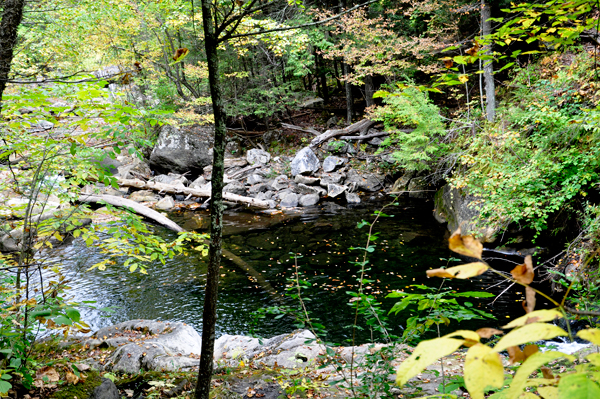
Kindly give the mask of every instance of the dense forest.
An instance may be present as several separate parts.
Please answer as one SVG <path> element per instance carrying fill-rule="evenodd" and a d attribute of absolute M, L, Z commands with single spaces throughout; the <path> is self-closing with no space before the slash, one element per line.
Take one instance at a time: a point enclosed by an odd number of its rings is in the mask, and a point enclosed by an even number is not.
<path fill-rule="evenodd" d="M 451 227 L 450 249 L 472 263 L 427 271 L 429 277 L 468 279 L 494 270 L 483 258 L 481 242 L 491 246 L 550 247 L 553 257 L 537 268 L 534 251 L 504 277 L 523 287 L 525 315 L 504 327 L 513 330 L 498 341 L 499 329 L 463 330 L 427 342 L 390 336 L 386 328 L 387 313 L 375 296 L 362 292 L 367 280 L 360 280 L 350 304 L 363 316 L 375 340 L 392 345 L 372 351 L 368 365 L 354 377 L 354 359 L 337 366 L 351 368 L 346 397 L 401 397 L 386 377 L 394 370 L 392 343 L 419 345 L 397 370 L 397 384 L 402 386 L 436 360 L 468 346 L 462 383 L 472 398 L 563 397 L 596 397 L 600 396 L 599 358 L 591 355 L 574 368 L 570 355 L 521 345 L 571 334 L 568 319 L 594 328 L 598 311 L 600 231 L 600 43 L 598 3 L 587 0 L 531 2 L 440 0 L 296 1 L 262 0 L 78 0 L 4 0 L 0 5 L 0 289 L 0 396 L 35 398 L 55 395 L 60 372 L 60 387 L 83 385 L 87 369 L 65 354 L 40 349 L 39 339 L 52 331 L 70 335 L 91 332 L 80 312 L 86 304 L 70 302 L 68 280 L 50 252 L 69 240 L 80 239 L 105 256 L 90 268 L 104 269 L 124 258 L 125 273 L 152 273 L 152 264 L 195 251 L 207 257 L 208 268 L 197 384 L 170 396 L 208 398 L 211 391 L 221 393 L 214 381 L 215 322 L 221 260 L 224 254 L 244 266 L 245 262 L 222 248 L 224 202 L 240 202 L 267 208 L 269 197 L 248 199 L 223 190 L 231 179 L 223 177 L 232 160 L 253 149 L 289 159 L 301 147 L 314 149 L 327 141 L 335 148 L 348 145 L 338 135 L 361 133 L 353 158 L 376 163 L 362 168 L 389 176 L 397 194 L 428 192 L 439 217 Z M 166 125 L 210 134 L 204 173 L 210 171 L 211 185 L 177 192 L 210 199 L 210 235 L 184 230 L 163 215 L 127 200 L 83 197 L 91 183 L 117 192 L 124 187 L 149 188 L 115 176 L 111 161 L 126 155 L 141 160 L 149 159 Z M 416 303 L 430 315 L 405 327 L 421 333 L 451 322 L 440 306 L 454 306 L 438 295 L 397 293 L 396 313 Z M 300 306 L 294 316 L 316 335 L 326 320 L 312 321 L 300 291 L 304 283 L 296 278 L 287 294 Z M 288 396 L 319 395 L 319 385 L 306 374 L 280 385 Z M 565 298 L 558 301 L 529 284 L 544 277 L 561 287 Z M 359 266 L 364 275 L 378 228 L 372 224 Z M 522 364 L 508 380 L 499 353 L 507 350 L 510 362 Z M 600 345 L 600 330 L 589 328 L 577 332 L 580 338 Z M 177 232 L 176 238 L 160 236 L 142 216 Z M 92 223 L 92 214 L 102 205 L 110 223 Z M 145 397 L 167 396 L 166 385 L 154 384 Z M 571 362 L 560 371 L 543 366 L 562 357 Z M 536 310 L 535 297 L 553 302 L 555 309 Z M 458 200 L 466 215 L 451 216 Z M 191 179 L 203 179 L 201 167 L 192 170 Z M 452 397 L 442 381 L 440 397 Z M 549 321 L 566 318 L 561 328 Z M 381 136 L 375 147 L 366 142 Z M 539 379 L 528 378 L 540 368 Z"/>

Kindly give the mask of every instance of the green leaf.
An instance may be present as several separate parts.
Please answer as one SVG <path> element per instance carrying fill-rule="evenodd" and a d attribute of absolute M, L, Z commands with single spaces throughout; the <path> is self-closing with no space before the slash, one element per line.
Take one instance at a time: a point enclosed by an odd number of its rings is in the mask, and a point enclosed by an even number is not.
<path fill-rule="evenodd" d="M 65 311 L 66 315 L 73 321 L 75 322 L 79 322 L 80 320 L 80 314 L 78 310 L 73 308 L 67 308 Z"/>
<path fill-rule="evenodd" d="M 559 398 L 580 399 L 593 399 L 600 398 L 600 386 L 586 375 L 585 373 L 576 373 L 572 374 L 562 375 L 558 385 L 559 393 Z"/>
<path fill-rule="evenodd" d="M 72 320 L 67 317 L 63 315 L 59 315 L 53 319 L 54 322 L 60 326 L 63 325 L 72 325 Z"/>
<path fill-rule="evenodd" d="M 6 394 L 12 387 L 12 384 L 6 381 L 2 380 L 0 380 L 0 393 Z"/>

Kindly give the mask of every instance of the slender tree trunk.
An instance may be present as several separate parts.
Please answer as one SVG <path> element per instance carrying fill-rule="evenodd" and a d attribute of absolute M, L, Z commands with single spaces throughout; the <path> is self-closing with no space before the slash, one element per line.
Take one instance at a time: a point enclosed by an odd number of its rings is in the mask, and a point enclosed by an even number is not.
<path fill-rule="evenodd" d="M 374 98 L 373 100 L 374 90 L 373 79 L 371 75 L 367 75 L 364 80 L 365 82 L 365 94 L 366 106 L 368 107 L 374 105 Z"/>
<path fill-rule="evenodd" d="M 488 121 L 493 121 L 495 116 L 495 86 L 493 74 L 493 64 L 491 60 L 485 60 L 483 68 L 484 73 L 486 100 L 486 116 Z M 489 2 L 482 0 L 481 5 L 482 35 L 485 36 L 492 33 L 491 22 L 489 19 L 491 18 L 491 8 Z M 486 47 L 486 54 L 491 54 L 491 44 Z"/>
<path fill-rule="evenodd" d="M 352 120 L 354 116 L 354 100 L 352 91 L 352 87 L 348 80 L 346 80 L 345 83 L 346 102 L 347 114 L 347 123 L 352 125 Z M 343 65 L 343 72 L 346 78 L 350 72 L 350 68 L 348 64 L 344 62 Z"/>
<path fill-rule="evenodd" d="M 213 366 L 217 301 L 218 297 L 219 269 L 222 252 L 222 237 L 223 195 L 224 158 L 226 137 L 226 116 L 224 111 L 219 73 L 218 42 L 211 13 L 211 0 L 202 0 L 202 15 L 205 38 L 205 45 L 209 75 L 209 81 L 215 124 L 215 131 L 213 155 L 212 187 L 210 207 L 211 223 L 208 268 L 203 317 L 201 353 L 197 384 L 195 394 L 195 399 L 209 399 Z"/>
<path fill-rule="evenodd" d="M 325 103 L 329 103 L 329 96 L 327 84 L 327 80 L 326 73 L 324 65 L 324 59 L 320 56 L 316 50 L 314 51 L 315 61 L 316 73 L 318 77 L 318 81 L 320 85 L 320 90 Z"/>
<path fill-rule="evenodd" d="M 2 18 L 0 22 L 0 112 L 2 107 L 1 99 L 6 86 L 11 67 L 12 62 L 14 55 L 14 47 L 16 46 L 17 38 L 18 28 L 22 20 L 25 0 L 5 0 L 3 6 Z"/>

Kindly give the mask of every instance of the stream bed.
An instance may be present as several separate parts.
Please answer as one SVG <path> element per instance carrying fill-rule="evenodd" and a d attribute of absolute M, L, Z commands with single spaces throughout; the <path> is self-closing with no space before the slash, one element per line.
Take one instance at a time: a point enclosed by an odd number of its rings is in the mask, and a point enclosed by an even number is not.
<path fill-rule="evenodd" d="M 283 304 L 298 305 L 283 295 L 290 278 L 295 277 L 296 261 L 302 277 L 311 284 L 301 291 L 307 307 L 327 328 L 330 340 L 342 343 L 351 332 L 345 327 L 353 322 L 354 314 L 347 291 L 355 291 L 360 268 L 350 262 L 362 259 L 364 251 L 349 248 L 365 246 L 369 226 L 357 228 L 358 222 L 374 220 L 373 212 L 384 206 L 385 202 L 373 200 L 351 207 L 327 201 L 317 207 L 273 215 L 246 211 L 227 211 L 224 223 L 224 247 L 247 262 L 259 280 L 224 257 L 220 283 L 217 335 L 254 333 L 266 337 L 295 330 L 293 319 L 285 316 L 278 319 L 268 316 L 256 322 L 254 312 L 259 309 Z M 102 255 L 75 239 L 61 254 L 66 276 L 70 282 L 69 294 L 77 301 L 95 301 L 95 308 L 114 307 L 114 312 L 109 314 L 91 308 L 81 313 L 93 329 L 132 319 L 155 319 L 186 322 L 201 331 L 204 286 L 207 272 L 206 260 L 196 253 L 175 257 L 164 265 L 158 263 L 149 267 L 147 275 L 130 272 L 119 263 L 103 271 L 86 269 L 100 260 Z M 381 217 L 372 231 L 378 235 L 373 252 L 368 254 L 369 270 L 366 277 L 371 281 L 364 290 L 382 300 L 382 308 L 388 311 L 398 299 L 385 299 L 386 294 L 394 290 L 412 290 L 415 283 L 439 288 L 442 279 L 428 279 L 425 274 L 426 269 L 461 263 L 447 260 L 455 256 L 447 247 L 449 232 L 433 218 L 431 201 L 405 198 L 385 209 L 386 217 Z M 484 326 L 494 327 L 505 324 L 507 315 L 521 315 L 520 295 L 513 290 L 496 301 L 493 308 L 488 307 L 493 298 L 469 299 L 479 309 L 493 312 L 498 320 L 472 322 L 461 327 L 477 328 Z M 496 285 L 500 280 L 486 273 L 479 279 L 467 281 L 446 281 L 444 286 L 458 291 L 485 290 L 499 294 L 507 284 Z M 208 213 L 187 211 L 171 214 L 172 219 L 186 228 L 202 231 L 208 224 Z M 400 335 L 408 314 L 390 316 L 394 332 Z M 155 227 L 162 235 L 173 236 L 172 232 Z M 370 334 L 366 330 L 361 339 L 367 340 Z"/>

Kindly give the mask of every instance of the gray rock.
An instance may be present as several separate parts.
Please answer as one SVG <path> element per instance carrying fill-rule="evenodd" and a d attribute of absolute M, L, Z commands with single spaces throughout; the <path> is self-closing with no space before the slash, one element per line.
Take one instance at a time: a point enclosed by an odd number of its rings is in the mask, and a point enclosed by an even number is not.
<path fill-rule="evenodd" d="M 255 198 L 259 200 L 271 200 L 273 197 L 274 192 L 272 191 L 268 191 L 264 192 L 260 192 L 257 194 L 256 194 Z"/>
<path fill-rule="evenodd" d="M 327 120 L 326 125 L 327 128 L 330 129 L 336 126 L 338 122 L 338 119 L 335 115 L 333 116 Z"/>
<path fill-rule="evenodd" d="M 318 159 L 314 153 L 309 147 L 306 147 L 301 150 L 297 152 L 294 158 L 291 163 L 291 173 L 293 177 L 299 174 L 310 174 L 316 172 L 320 167 L 320 163 Z"/>
<path fill-rule="evenodd" d="M 324 172 L 328 173 L 332 172 L 338 167 L 344 165 L 347 161 L 347 159 L 335 156 L 328 156 L 323 162 L 323 168 Z"/>
<path fill-rule="evenodd" d="M 216 339 L 214 347 L 214 357 L 218 364 L 221 363 L 228 363 L 232 360 L 243 360 L 248 359 L 246 354 L 254 350 L 260 346 L 259 339 L 250 337 L 236 335 L 236 336 L 226 334 Z"/>
<path fill-rule="evenodd" d="M 114 382 L 106 378 L 102 378 L 102 384 L 95 388 L 89 399 L 121 399 L 120 393 Z"/>
<path fill-rule="evenodd" d="M 40 120 L 33 124 L 29 130 L 31 132 L 38 132 L 50 130 L 55 126 L 55 124 L 49 121 L 44 120 Z"/>
<path fill-rule="evenodd" d="M 319 186 L 308 186 L 304 184 L 298 184 L 292 189 L 298 194 L 304 195 L 307 194 L 316 194 L 320 196 L 323 196 L 327 194 L 327 190 Z"/>
<path fill-rule="evenodd" d="M 345 193 L 345 197 L 348 204 L 357 204 L 361 202 L 361 200 L 357 193 L 351 193 L 347 191 Z"/>
<path fill-rule="evenodd" d="M 199 189 L 207 183 L 205 178 L 203 177 L 205 176 L 199 176 L 198 178 L 193 181 L 190 185 L 190 188 Z"/>
<path fill-rule="evenodd" d="M 375 137 L 368 141 L 368 144 L 375 146 L 380 146 L 384 141 L 385 140 L 379 137 Z"/>
<path fill-rule="evenodd" d="M 184 188 L 189 184 L 189 180 L 184 176 L 179 174 L 174 174 L 170 173 L 167 175 L 158 175 L 151 180 L 155 181 L 155 182 L 169 185 L 180 188 Z"/>
<path fill-rule="evenodd" d="M 270 154 L 267 152 L 263 150 L 259 149 L 250 149 L 247 153 L 246 158 L 249 164 L 253 165 L 257 164 L 264 165 L 268 164 L 271 158 Z"/>
<path fill-rule="evenodd" d="M 196 127 L 192 130 L 181 130 L 176 127 L 169 125 L 162 125 L 157 142 L 150 156 L 149 162 L 151 167 L 161 172 L 165 173 L 169 172 L 180 173 L 190 172 L 194 175 L 198 175 L 202 173 L 204 167 L 212 163 L 212 148 L 213 144 L 211 139 L 214 135 L 214 128 L 210 127 Z"/>
<path fill-rule="evenodd" d="M 321 177 L 320 186 L 327 188 L 329 184 L 342 184 L 344 181 L 346 177 L 344 174 L 340 173 L 324 173 Z"/>
<path fill-rule="evenodd" d="M 36 108 L 27 106 L 19 109 L 18 112 L 23 115 L 25 114 L 29 114 L 34 112 L 37 110 Z"/>
<path fill-rule="evenodd" d="M 347 190 L 347 187 L 336 184 L 328 184 L 327 188 L 328 192 L 328 197 L 333 198 L 337 197 L 338 196 Z"/>
<path fill-rule="evenodd" d="M 290 186 L 290 182 L 287 176 L 285 175 L 280 175 L 275 178 L 272 184 L 272 188 L 276 191 L 282 190 L 289 187 Z"/>
<path fill-rule="evenodd" d="M 324 103 L 324 99 L 317 97 L 313 97 L 315 98 L 308 98 L 298 105 L 299 108 L 304 108 L 320 106 Z"/>
<path fill-rule="evenodd" d="M 392 155 L 394 154 L 388 154 L 381 156 L 380 160 L 386 163 L 394 165 L 399 161 Z"/>
<path fill-rule="evenodd" d="M 427 198 L 429 194 L 427 192 L 429 185 L 423 177 L 418 177 L 411 179 L 408 185 L 407 189 L 409 192 L 409 197 L 414 198 Z"/>
<path fill-rule="evenodd" d="M 155 208 L 159 210 L 163 210 L 167 211 L 172 209 L 175 205 L 175 201 L 174 200 L 171 196 L 167 195 L 156 203 Z"/>
<path fill-rule="evenodd" d="M 280 196 L 280 203 L 281 207 L 297 207 L 298 205 L 298 197 L 296 193 L 290 192 L 288 193 L 283 194 L 285 195 Z"/>
<path fill-rule="evenodd" d="M 264 181 L 263 177 L 256 173 L 249 176 L 248 177 L 246 182 L 248 185 L 252 185 L 263 182 Z"/>
<path fill-rule="evenodd" d="M 450 232 L 454 232 L 459 226 L 463 235 L 472 234 L 478 235 L 483 242 L 493 242 L 497 233 L 500 231 L 503 226 L 490 224 L 488 220 L 483 220 L 480 216 L 479 206 L 473 204 L 476 198 L 461 190 L 456 189 L 447 184 L 436 192 L 434 199 L 434 216 L 439 223 L 448 223 L 447 227 Z"/>
<path fill-rule="evenodd" d="M 353 184 L 362 191 L 371 192 L 377 191 L 383 188 L 383 178 L 374 174 L 359 175 L 356 171 L 352 169 L 348 172 L 346 181 L 344 182 L 347 184 Z"/>
<path fill-rule="evenodd" d="M 252 186 L 248 189 L 249 194 L 254 194 L 262 192 L 271 191 L 272 187 L 270 183 L 264 182 L 266 183 L 259 183 Z"/>
<path fill-rule="evenodd" d="M 157 200 L 157 197 L 155 193 L 151 190 L 140 190 L 132 193 L 129 197 L 130 200 L 138 202 L 152 202 Z"/>
<path fill-rule="evenodd" d="M 225 192 L 240 195 L 245 195 L 246 191 L 245 185 L 242 183 L 238 181 L 233 181 L 229 183 L 223 188 L 223 192 Z"/>
<path fill-rule="evenodd" d="M 317 194 L 307 194 L 301 196 L 298 201 L 298 204 L 303 207 L 312 206 L 318 203 L 320 198 L 321 197 Z"/>
<path fill-rule="evenodd" d="M 152 175 L 152 171 L 147 164 L 136 157 L 117 157 L 117 159 L 123 164 L 117 168 L 118 172 L 115 176 L 125 179 L 138 178 L 149 179 Z"/>
<path fill-rule="evenodd" d="M 0 252 L 9 253 L 17 252 L 21 250 L 20 244 L 20 240 L 18 241 L 8 233 L 0 234 Z"/>
<path fill-rule="evenodd" d="M 390 193 L 394 194 L 401 193 L 407 190 L 408 185 L 414 174 L 413 172 L 408 172 L 403 175 L 403 176 L 399 178 L 395 181 Z"/>
<path fill-rule="evenodd" d="M 272 144 L 281 140 L 281 136 L 279 132 L 275 130 L 269 130 L 262 135 L 263 142 L 268 146 L 271 146 Z"/>
<path fill-rule="evenodd" d="M 113 175 L 117 174 L 119 172 L 118 167 L 122 166 L 122 163 L 116 159 L 113 159 L 108 156 L 104 156 L 103 158 L 94 158 L 90 159 L 90 163 L 95 167 L 100 170 L 104 173 L 108 174 Z"/>
<path fill-rule="evenodd" d="M 294 180 L 296 183 L 308 185 L 314 185 L 319 184 L 320 180 L 320 178 L 316 177 L 312 177 L 299 174 L 294 177 Z"/>

